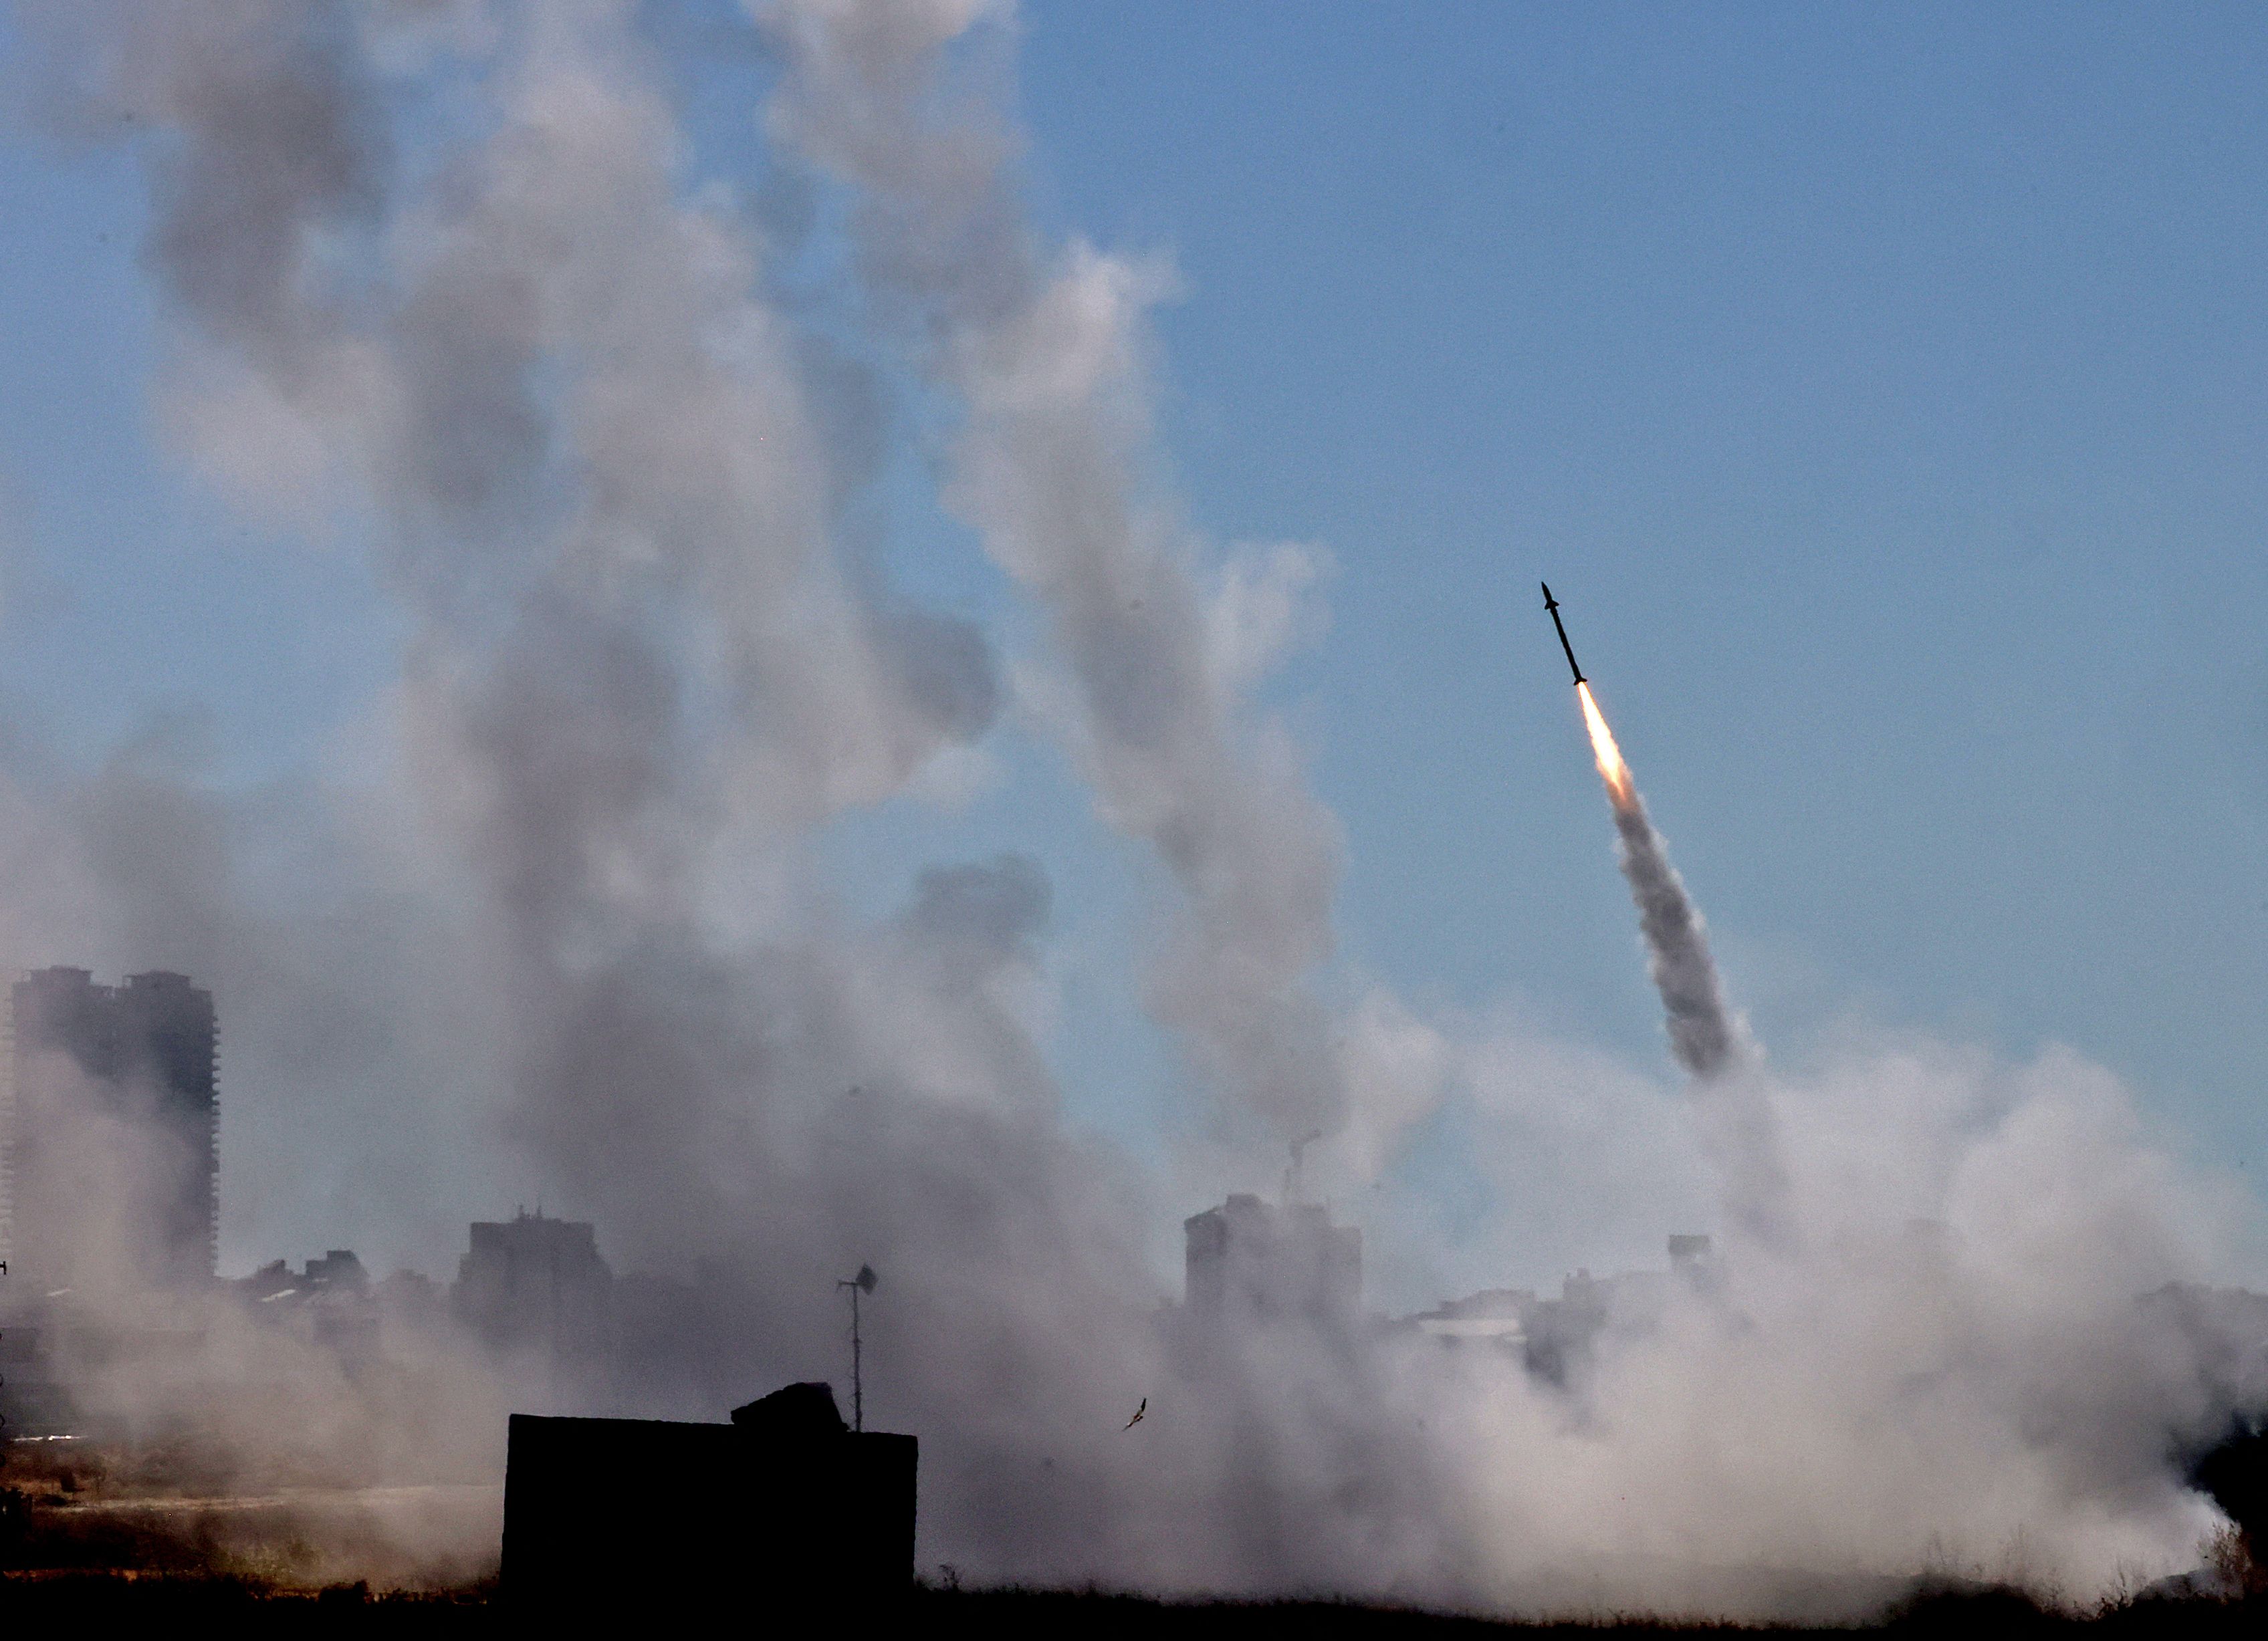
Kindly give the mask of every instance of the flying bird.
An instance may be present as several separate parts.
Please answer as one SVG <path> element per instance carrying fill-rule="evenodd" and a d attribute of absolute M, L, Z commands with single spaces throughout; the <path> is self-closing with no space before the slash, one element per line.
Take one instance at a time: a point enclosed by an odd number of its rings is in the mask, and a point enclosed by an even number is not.
<path fill-rule="evenodd" d="M 1142 1422 L 1146 1413 L 1146 1397 L 1143 1397 L 1136 1411 L 1124 1428 L 1130 1431 L 1137 1424 Z"/>

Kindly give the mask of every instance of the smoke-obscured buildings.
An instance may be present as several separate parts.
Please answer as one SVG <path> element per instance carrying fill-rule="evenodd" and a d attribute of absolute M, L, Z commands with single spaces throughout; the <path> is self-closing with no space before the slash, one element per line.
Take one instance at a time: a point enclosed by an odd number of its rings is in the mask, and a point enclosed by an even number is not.
<path fill-rule="evenodd" d="M 5 1188 L 6 1259 L 40 1288 L 147 1291 L 209 1284 L 215 1272 L 217 1229 L 217 1028 L 212 997 L 183 975 L 160 971 L 129 975 L 118 986 L 98 985 L 84 968 L 54 968 L 28 974 L 12 986 L 5 1105 L 0 1107 L 0 1181 Z"/>
<path fill-rule="evenodd" d="M 380 1352 L 379 1312 L 366 1269 L 352 1250 L 331 1249 L 320 1258 L 309 1258 L 300 1273 L 293 1273 L 285 1261 L 273 1261 L 250 1276 L 227 1284 L 264 1321 L 296 1326 L 308 1339 L 328 1349 L 344 1365 L 358 1367 L 376 1359 Z"/>
<path fill-rule="evenodd" d="M 1544 1298 L 1528 1289 L 1491 1289 L 1445 1303 L 1393 1325 L 1452 1345 L 1480 1345 L 1514 1351 L 1535 1377 L 1565 1387 L 1587 1366 L 1602 1339 L 1617 1333 L 1639 1334 L 1658 1327 L 1675 1291 L 1706 1292 L 1717 1280 L 1711 1238 L 1698 1233 L 1668 1237 L 1669 1271 L 1630 1271 L 1598 1277 L 1584 1268 L 1565 1277 L 1557 1298 Z"/>
<path fill-rule="evenodd" d="M 600 1363 L 609 1351 L 614 1275 L 598 1251 L 593 1225 L 520 1212 L 507 1222 L 475 1222 L 470 1225 L 470 1245 L 450 1296 L 453 1314 L 484 1347 L 500 1358 L 532 1358 L 545 1365 L 587 1365 Z"/>
<path fill-rule="evenodd" d="M 1185 1220 L 1185 1306 L 1194 1320 L 1239 1325 L 1295 1322 L 1347 1324 L 1356 1320 L 1361 1294 L 1361 1244 L 1358 1227 L 1333 1225 L 1325 1206 L 1292 1202 L 1278 1206 L 1250 1194 L 1232 1194 L 1224 1203 Z"/>

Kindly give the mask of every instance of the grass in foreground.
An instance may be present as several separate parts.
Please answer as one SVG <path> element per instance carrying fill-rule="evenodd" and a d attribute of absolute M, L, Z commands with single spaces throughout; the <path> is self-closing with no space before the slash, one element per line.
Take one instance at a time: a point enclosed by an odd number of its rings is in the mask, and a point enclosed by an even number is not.
<path fill-rule="evenodd" d="M 2106 1641 L 2143 1641 L 2159 1636 L 2250 1637 L 2268 1630 L 2268 1598 L 2235 1602 L 2143 1601 L 2084 1619 L 2044 1613 L 2019 1593 L 1986 1587 L 1919 1594 L 1878 1624 L 1843 1630 L 1675 1623 L 1630 1619 L 1529 1623 L 1320 1601 L 1169 1602 L 1133 1596 L 1070 1592 L 922 1589 L 913 1592 L 893 1617 L 906 1629 L 1000 1637 L 1175 1637 L 1175 1641 L 1285 1637 L 1344 1641 L 1484 1641 L 1484 1637 L 1713 1635 L 1948 1637 L 2100 1636 Z M 227 1623 L 236 1632 L 502 1636 L 557 1623 L 487 1586 L 435 1594 L 373 1596 L 358 1586 L 313 1593 L 277 1592 L 240 1580 L 174 1574 L 107 1575 L 64 1573 L 0 1576 L 0 1623 Z M 760 1591 L 748 1591 L 745 1615 L 748 1621 L 821 1619 L 819 1611 L 767 1609 Z M 637 1614 L 666 1617 L 687 1609 L 666 1586 Z M 571 1603 L 566 1613 L 586 1622 L 594 1616 L 586 1604 Z"/>

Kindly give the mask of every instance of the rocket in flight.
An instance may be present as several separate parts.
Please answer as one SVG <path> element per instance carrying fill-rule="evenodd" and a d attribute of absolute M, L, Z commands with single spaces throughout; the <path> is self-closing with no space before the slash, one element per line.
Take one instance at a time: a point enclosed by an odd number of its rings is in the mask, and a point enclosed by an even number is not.
<path fill-rule="evenodd" d="M 1573 675 L 1573 683 L 1579 687 L 1587 682 L 1572 651 L 1572 647 L 1558 613 L 1558 605 L 1552 596 L 1547 584 L 1541 584 L 1546 608 L 1550 614 Z"/>

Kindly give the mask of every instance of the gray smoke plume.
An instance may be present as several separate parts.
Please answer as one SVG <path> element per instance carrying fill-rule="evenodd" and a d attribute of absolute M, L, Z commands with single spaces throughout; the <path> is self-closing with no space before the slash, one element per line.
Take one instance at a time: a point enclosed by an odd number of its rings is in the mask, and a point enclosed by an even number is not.
<path fill-rule="evenodd" d="M 1620 865 L 1639 912 L 1651 975 L 1662 1000 L 1672 1050 L 1678 1063 L 1697 1078 L 1712 1079 L 1739 1068 L 1753 1052 L 1743 1024 L 1730 1007 L 1707 942 L 1705 924 L 1683 880 L 1668 857 L 1666 843 L 1651 823 L 1641 798 L 1633 788 L 1613 798 Z"/>
<path fill-rule="evenodd" d="M 911 326 L 917 366 L 962 402 L 946 498 L 980 532 L 987 554 L 1042 605 L 1071 680 L 1057 717 L 1108 823 L 1149 846 L 1182 896 L 1150 985 L 1154 1012 L 1178 1033 L 1224 1109 L 1278 1144 L 1318 1129 L 1336 1134 L 1355 1115 L 1331 1016 L 1307 986 L 1330 953 L 1341 842 L 1336 820 L 1308 788 L 1287 737 L 1253 712 L 1241 688 L 1267 660 L 1216 641 L 1234 586 L 1210 592 L 1200 574 L 1201 550 L 1149 476 L 1151 428 L 1140 362 L 1141 315 L 1167 286 L 1163 272 L 1077 247 L 1052 254 L 1035 239 L 1015 195 L 1014 141 L 949 48 L 992 8 L 962 3 L 850 7 L 795 3 L 750 7 L 780 42 L 791 71 L 772 113 L 772 130 L 858 195 L 861 263 L 878 306 Z M 1313 554 L 1279 546 L 1262 573 L 1278 599 L 1314 578 Z"/>
<path fill-rule="evenodd" d="M 1769 1090 L 1753 1073 L 1759 1057 L 1744 1023 L 1729 1004 L 1707 942 L 1704 922 L 1649 816 L 1627 763 L 1587 684 L 1578 684 L 1578 696 L 1616 824 L 1620 865 L 1637 904 L 1652 977 L 1663 1003 L 1668 1033 L 1675 1058 L 1696 1079 L 1695 1096 L 1703 1139 L 1721 1174 L 1721 1211 L 1760 1245 L 1778 1246 L 1789 1235 L 1788 1183 Z"/>
<path fill-rule="evenodd" d="M 405 188 L 378 147 L 342 172 L 379 191 L 376 266 L 342 243 L 342 211 L 368 191 L 249 184 L 292 171 L 292 154 L 352 146 L 394 60 L 371 50 L 355 8 L 243 4 L 196 11 L 107 11 L 77 69 L 93 92 L 148 110 L 155 220 L 190 221 L 214 193 L 258 217 L 258 299 L 219 301 L 192 258 L 154 253 L 182 355 L 164 388 L 172 430 L 202 474 L 265 513 L 357 512 L 416 630 L 393 704 L 433 887 L 463 897 L 463 958 L 493 1001 L 507 1135 L 560 1200 L 598 1219 L 617 1262 L 701 1282 L 697 1326 L 637 1407 L 709 1417 L 778 1379 L 836 1376 L 836 1277 L 870 1261 L 891 1284 L 868 1336 L 876 1416 L 924 1432 L 927 1554 L 1005 1575 L 1250 1586 L 1321 1579 L 1368 1534 L 1364 1514 L 1334 1516 L 1310 1461 L 1319 1436 L 1256 1403 L 1180 1422 L 1165 1456 L 1101 1439 L 1172 1380 L 1145 1242 L 1170 1217 L 1128 1162 L 1070 1131 L 1026 1006 L 1050 893 L 1036 864 L 1012 857 L 925 874 L 906 914 L 873 929 L 850 924 L 813 877 L 813 835 L 836 815 L 904 792 L 926 765 L 987 730 L 999 695 L 990 645 L 967 624 L 910 605 L 858 548 L 895 405 L 885 372 L 774 298 L 763 233 L 724 195 L 688 191 L 671 89 L 627 8 L 603 4 L 528 6 L 481 37 L 479 115 L 425 188 Z M 1252 998 L 1261 1039 L 1322 947 L 1312 908 L 1286 937 L 1270 878 L 1301 887 L 1322 811 L 1300 793 L 1281 850 L 1218 843 L 1247 789 L 1219 733 L 1241 630 L 1208 629 L 1181 573 L 1153 556 L 1139 570 L 1166 614 L 1117 631 L 1115 666 L 1129 703 L 1162 679 L 1161 709 L 1123 710 L 1170 744 L 1169 795 L 1207 764 L 1195 798 L 1173 794 L 1152 827 L 1214 909 L 1205 953 L 1258 971 L 1213 1006 Z M 1244 1483 L 1161 1545 L 1184 1475 L 1216 1469 L 1223 1419 L 1237 1429 Z M 908 8 L 850 7 L 822 22 L 885 66 Z M 254 69 L 285 80 L 304 121 L 241 119 L 228 88 Z M 351 301 L 332 296 L 342 256 L 364 275 Z M 1439 1524 L 1419 1520 L 1410 1556 L 1431 1561 Z"/>

